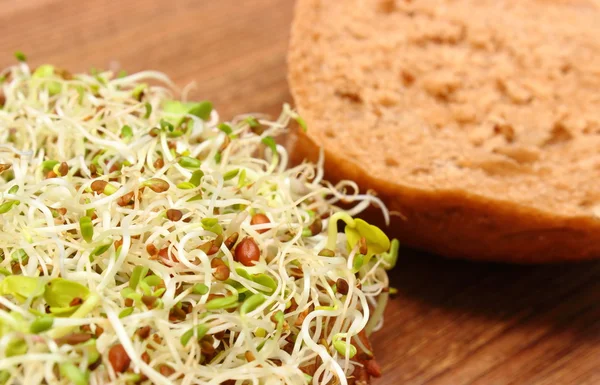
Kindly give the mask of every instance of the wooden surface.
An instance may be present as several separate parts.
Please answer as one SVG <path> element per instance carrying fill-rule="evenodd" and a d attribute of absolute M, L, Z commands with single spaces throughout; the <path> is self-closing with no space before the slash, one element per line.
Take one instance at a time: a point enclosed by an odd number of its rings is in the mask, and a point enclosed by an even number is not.
<path fill-rule="evenodd" d="M 394 273 L 391 284 L 399 289 L 399 295 L 389 304 L 385 329 L 375 336 L 376 351 L 386 376 L 375 384 L 484 385 L 585 385 L 600 384 L 600 263 L 558 266 L 526 267 L 452 261 L 405 251 Z M 12 64 L 14 50 L 23 50 L 34 65 L 48 62 L 77 71 L 98 68 L 123 68 L 129 71 L 155 69 L 167 72 L 181 87 L 194 79 L 198 83 L 192 96 L 212 100 L 223 115 L 229 117 L 236 113 L 258 111 L 276 114 L 282 103 L 291 100 L 286 83 L 285 53 L 293 3 L 287 0 L 125 0 L 89 1 L 67 0 L 0 0 L 0 67 Z"/>

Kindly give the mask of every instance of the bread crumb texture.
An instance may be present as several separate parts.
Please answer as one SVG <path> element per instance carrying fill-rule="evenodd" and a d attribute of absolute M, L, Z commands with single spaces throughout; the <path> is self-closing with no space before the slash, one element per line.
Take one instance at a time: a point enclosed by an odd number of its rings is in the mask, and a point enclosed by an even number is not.
<path fill-rule="evenodd" d="M 600 2 L 579 0 L 350 0 L 343 1 L 302 0 L 307 6 L 298 7 L 290 60 L 290 80 L 300 111 L 309 123 L 309 135 L 317 144 L 336 149 L 348 149 L 347 162 L 354 162 L 373 177 L 415 188 L 430 190 L 462 190 L 489 198 L 509 201 L 561 215 L 592 215 L 600 210 Z"/>

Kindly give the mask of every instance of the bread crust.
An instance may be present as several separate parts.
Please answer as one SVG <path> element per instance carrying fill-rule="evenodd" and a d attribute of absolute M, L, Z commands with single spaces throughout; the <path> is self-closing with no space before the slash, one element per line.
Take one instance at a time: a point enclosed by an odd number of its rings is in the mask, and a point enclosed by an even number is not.
<path fill-rule="evenodd" d="M 325 167 L 328 177 L 334 180 L 353 179 L 364 189 L 372 189 L 381 197 L 390 210 L 401 212 L 402 218 L 395 216 L 387 233 L 400 239 L 403 244 L 440 255 L 456 258 L 519 263 L 537 263 L 584 260 L 600 258 L 600 218 L 593 215 L 564 215 L 514 202 L 473 193 L 459 187 L 434 189 L 405 184 L 401 180 L 389 181 L 370 173 L 368 165 L 358 163 L 338 149 L 325 147 Z M 309 68 L 297 56 L 307 54 L 306 44 L 310 44 L 310 30 L 304 17 L 312 11 L 307 8 L 320 6 L 317 0 L 298 0 L 296 7 L 296 17 L 293 26 L 289 62 L 289 84 L 299 112 L 307 121 L 309 128 L 307 134 L 299 131 L 288 142 L 293 161 L 297 162 L 306 159 L 316 161 L 321 143 L 319 135 L 311 134 L 311 130 L 319 130 L 318 124 L 313 125 L 311 106 L 306 104 L 305 97 L 309 91 L 303 81 Z"/>
<path fill-rule="evenodd" d="M 393 215 L 390 225 L 386 231 L 389 235 L 397 238 L 405 245 L 440 255 L 453 258 L 527 264 L 587 260 L 600 258 L 600 221 L 593 217 L 564 217 L 506 201 L 495 200 L 469 193 L 460 189 L 431 191 L 406 186 L 372 177 L 364 167 L 346 158 L 340 153 L 324 149 L 327 177 L 334 182 L 344 178 L 354 180 L 364 189 L 373 189 L 386 204 L 389 210 L 399 212 L 402 217 Z M 301 131 L 297 131 L 288 141 L 292 162 L 297 163 L 305 159 L 316 161 L 319 155 L 319 146 Z"/>

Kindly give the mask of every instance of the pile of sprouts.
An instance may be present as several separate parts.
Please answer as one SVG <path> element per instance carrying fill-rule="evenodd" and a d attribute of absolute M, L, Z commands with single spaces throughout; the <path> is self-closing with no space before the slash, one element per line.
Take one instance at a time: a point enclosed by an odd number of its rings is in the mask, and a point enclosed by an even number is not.
<path fill-rule="evenodd" d="M 372 194 L 360 194 L 357 186 L 348 180 L 333 186 L 323 180 L 323 165 L 307 163 L 289 168 L 287 151 L 275 141 L 293 119 L 304 127 L 304 121 L 286 104 L 280 117 L 273 122 L 259 115 L 244 115 L 224 123 L 209 102 L 189 102 L 162 73 L 147 71 L 129 75 L 95 71 L 76 75 L 47 64 L 30 69 L 21 53 L 18 64 L 0 73 L 0 384 L 345 384 L 360 383 L 379 373 L 367 335 L 380 327 L 390 288 L 386 271 L 395 265 L 399 243 L 389 240 L 381 230 L 354 216 L 372 204 L 383 206 Z"/>

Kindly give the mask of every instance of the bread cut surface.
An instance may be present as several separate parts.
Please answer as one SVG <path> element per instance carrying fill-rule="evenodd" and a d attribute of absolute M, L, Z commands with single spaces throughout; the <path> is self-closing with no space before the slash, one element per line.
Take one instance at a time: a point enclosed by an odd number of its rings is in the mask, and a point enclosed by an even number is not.
<path fill-rule="evenodd" d="M 404 243 L 451 256 L 530 262 L 600 257 L 600 2 L 592 0 L 298 0 L 289 57 L 289 82 L 298 108 L 310 129 L 296 141 L 296 152 L 305 156 L 314 156 L 317 147 L 325 147 L 330 175 L 336 178 L 352 177 L 381 194 L 392 210 L 399 210 L 407 218 L 394 224 Z M 428 234 L 416 234 L 416 228 Z"/>

